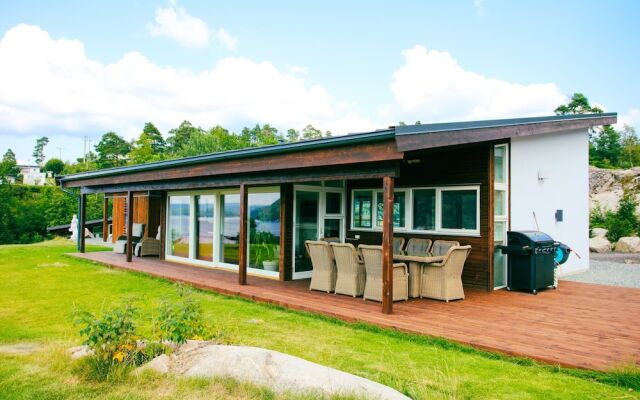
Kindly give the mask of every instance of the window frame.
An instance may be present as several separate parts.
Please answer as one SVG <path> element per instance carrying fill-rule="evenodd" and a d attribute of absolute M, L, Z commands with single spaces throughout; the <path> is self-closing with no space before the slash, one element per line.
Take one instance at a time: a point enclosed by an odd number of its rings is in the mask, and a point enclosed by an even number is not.
<path fill-rule="evenodd" d="M 465 236 L 480 237 L 480 194 L 481 184 L 466 184 L 464 185 L 420 186 L 410 187 L 402 187 L 394 188 L 394 193 L 401 192 L 405 192 L 405 224 L 401 227 L 394 226 L 394 231 L 403 233 L 445 235 L 446 236 Z M 442 191 L 456 191 L 458 190 L 474 190 L 476 193 L 476 229 L 472 230 L 468 229 L 443 229 L 441 223 Z M 377 193 L 381 193 L 383 189 L 369 188 L 353 188 L 350 194 L 350 230 L 354 231 L 373 232 L 377 232 L 382 231 L 382 227 L 376 226 L 377 218 Z M 435 229 L 429 230 L 413 229 L 413 217 L 414 191 L 426 189 L 435 190 Z M 354 226 L 355 215 L 354 210 L 354 192 L 371 192 L 373 209 L 371 217 L 371 228 L 360 228 Z"/>

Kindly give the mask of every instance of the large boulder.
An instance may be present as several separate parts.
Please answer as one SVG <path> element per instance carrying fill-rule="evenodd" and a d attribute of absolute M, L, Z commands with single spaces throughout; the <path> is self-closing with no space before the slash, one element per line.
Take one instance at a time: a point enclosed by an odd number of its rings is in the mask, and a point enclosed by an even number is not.
<path fill-rule="evenodd" d="M 591 231 L 592 236 L 593 238 L 604 237 L 606 238 L 607 232 L 608 234 L 608 230 L 603 228 L 593 228 Z"/>
<path fill-rule="evenodd" d="M 389 387 L 373 381 L 296 357 L 278 352 L 254 347 L 220 345 L 204 342 L 192 342 L 180 347 L 170 356 L 162 355 L 153 360 L 146 366 L 141 367 L 136 371 L 153 370 L 159 373 L 170 373 L 190 377 L 212 378 L 217 377 L 229 377 L 267 387 L 278 393 L 289 392 L 311 394 L 315 397 L 348 396 L 356 396 L 369 399 L 390 400 L 411 400 L 407 396 Z"/>
<path fill-rule="evenodd" d="M 611 252 L 612 246 L 608 239 L 602 236 L 598 236 L 590 239 L 589 242 L 589 248 L 590 252 L 601 253 L 606 253 Z"/>
<path fill-rule="evenodd" d="M 618 240 L 615 246 L 615 251 L 625 253 L 640 253 L 640 237 L 623 237 Z"/>

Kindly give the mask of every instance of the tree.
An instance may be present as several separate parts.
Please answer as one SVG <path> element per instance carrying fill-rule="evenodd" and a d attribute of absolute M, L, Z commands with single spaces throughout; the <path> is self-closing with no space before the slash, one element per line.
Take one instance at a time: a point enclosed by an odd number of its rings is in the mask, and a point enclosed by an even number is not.
<path fill-rule="evenodd" d="M 631 168 L 640 165 L 640 141 L 634 128 L 625 124 L 622 131 L 620 132 L 621 136 L 621 142 L 622 148 L 620 156 L 620 164 L 625 168 Z"/>
<path fill-rule="evenodd" d="M 574 93 L 569 102 L 565 105 L 560 105 L 553 111 L 558 115 L 576 114 L 597 113 L 601 113 L 604 111 L 602 109 L 596 106 L 591 106 L 588 99 L 584 94 L 580 93 Z"/>
<path fill-rule="evenodd" d="M 302 138 L 306 140 L 311 139 L 315 139 L 322 138 L 322 131 L 314 127 L 310 124 L 309 123 L 302 131 Z"/>
<path fill-rule="evenodd" d="M 15 154 L 11 149 L 8 149 L 3 156 L 2 160 L 0 163 L 0 183 L 7 183 L 9 180 L 9 178 L 17 179 L 20 173 L 20 169 L 18 168 L 16 159 Z"/>
<path fill-rule="evenodd" d="M 142 134 L 144 134 L 147 140 L 149 140 L 152 149 L 156 154 L 160 154 L 164 152 L 166 148 L 166 143 L 160 132 L 151 122 L 146 122 Z"/>
<path fill-rule="evenodd" d="M 63 161 L 59 159 L 55 158 L 52 158 L 47 161 L 44 167 L 44 170 L 52 172 L 53 176 L 57 176 L 58 175 L 62 172 L 65 167 L 65 165 Z"/>
<path fill-rule="evenodd" d="M 36 140 L 36 145 L 32 154 L 33 157 L 36 164 L 41 167 L 45 159 L 44 152 L 44 147 L 49 143 L 49 139 L 48 138 L 44 136 Z"/>
<path fill-rule="evenodd" d="M 286 136 L 286 140 L 289 142 L 296 142 L 300 140 L 300 133 L 294 129 L 288 129 L 287 132 Z"/>
<path fill-rule="evenodd" d="M 622 151 L 621 136 L 619 132 L 614 129 L 612 125 L 605 125 L 592 139 L 590 149 L 590 159 L 591 163 L 603 168 L 610 168 L 619 166 L 619 162 Z"/>
<path fill-rule="evenodd" d="M 175 155 L 180 154 L 181 150 L 190 140 L 192 136 L 197 134 L 201 134 L 205 132 L 202 128 L 198 127 L 194 127 L 190 122 L 185 120 L 181 123 L 179 127 L 170 130 L 167 142 L 169 146 L 169 152 Z"/>
<path fill-rule="evenodd" d="M 95 149 L 98 154 L 98 158 L 97 163 L 99 168 L 105 168 L 123 165 L 125 162 L 127 157 L 131 150 L 131 147 L 129 143 L 115 132 L 110 131 L 104 134 L 99 142 L 95 147 Z"/>

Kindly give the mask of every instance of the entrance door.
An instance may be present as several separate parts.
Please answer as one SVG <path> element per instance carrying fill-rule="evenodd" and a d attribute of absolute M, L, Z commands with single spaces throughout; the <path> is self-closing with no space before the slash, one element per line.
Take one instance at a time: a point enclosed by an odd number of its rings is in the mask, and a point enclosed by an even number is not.
<path fill-rule="evenodd" d="M 340 241 L 344 240 L 344 193 L 342 189 L 321 187 L 323 188 L 296 186 L 294 192 L 294 230 L 293 279 L 303 279 L 311 277 L 312 267 L 311 259 L 307 253 L 304 243 L 308 240 L 318 240 L 322 238 L 334 238 Z"/>

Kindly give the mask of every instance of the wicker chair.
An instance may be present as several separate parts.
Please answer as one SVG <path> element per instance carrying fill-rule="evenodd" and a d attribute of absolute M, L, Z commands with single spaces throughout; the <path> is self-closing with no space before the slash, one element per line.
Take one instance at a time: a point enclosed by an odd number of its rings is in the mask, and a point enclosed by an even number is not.
<path fill-rule="evenodd" d="M 465 261 L 471 250 L 471 246 L 466 246 L 452 246 L 447 252 L 444 260 L 440 263 L 428 264 L 422 267 L 422 282 L 421 286 L 420 297 L 442 300 L 449 302 L 450 300 L 465 299 L 461 276 Z"/>
<path fill-rule="evenodd" d="M 431 239 L 414 238 L 410 238 L 406 246 L 405 251 L 407 255 L 416 256 L 423 256 L 427 254 L 430 248 L 432 243 Z"/>
<path fill-rule="evenodd" d="M 324 241 L 328 243 L 340 243 L 340 238 L 338 237 L 324 237 L 319 240 Z"/>
<path fill-rule="evenodd" d="M 349 295 L 355 297 L 363 295 L 366 281 L 366 274 L 363 260 L 357 252 L 355 247 L 349 243 L 331 243 L 331 247 L 335 258 L 337 273 L 337 277 L 335 289 L 335 293 Z"/>
<path fill-rule="evenodd" d="M 365 300 L 369 299 L 378 301 L 382 301 L 382 289 L 383 285 L 382 278 L 382 246 L 360 245 L 359 248 L 363 256 L 366 272 L 366 283 L 363 298 Z M 408 300 L 408 273 L 406 263 L 393 263 L 393 301 L 404 300 Z"/>
<path fill-rule="evenodd" d="M 433 256 L 445 256 L 450 248 L 454 246 L 460 246 L 460 243 L 457 241 L 435 240 L 431 249 Z"/>
<path fill-rule="evenodd" d="M 317 290 L 329 293 L 335 291 L 336 280 L 337 276 L 333 253 L 328 242 L 324 241 L 305 241 L 305 247 L 311 259 L 313 268 L 310 286 L 310 290 Z"/>
<path fill-rule="evenodd" d="M 396 254 L 401 254 L 402 251 L 404 246 L 405 241 L 405 237 L 394 237 L 393 240 L 393 253 Z"/>
<path fill-rule="evenodd" d="M 139 257 L 148 256 L 160 256 L 160 247 L 161 227 L 158 227 L 157 234 L 155 238 L 145 237 L 135 246 L 134 251 L 134 255 Z"/>
<path fill-rule="evenodd" d="M 134 250 L 135 247 L 142 238 L 144 234 L 145 228 L 145 224 L 137 223 L 132 223 L 132 243 Z M 126 253 L 127 235 L 122 235 L 118 237 L 118 238 L 113 248 L 113 252 L 122 254 Z"/>

